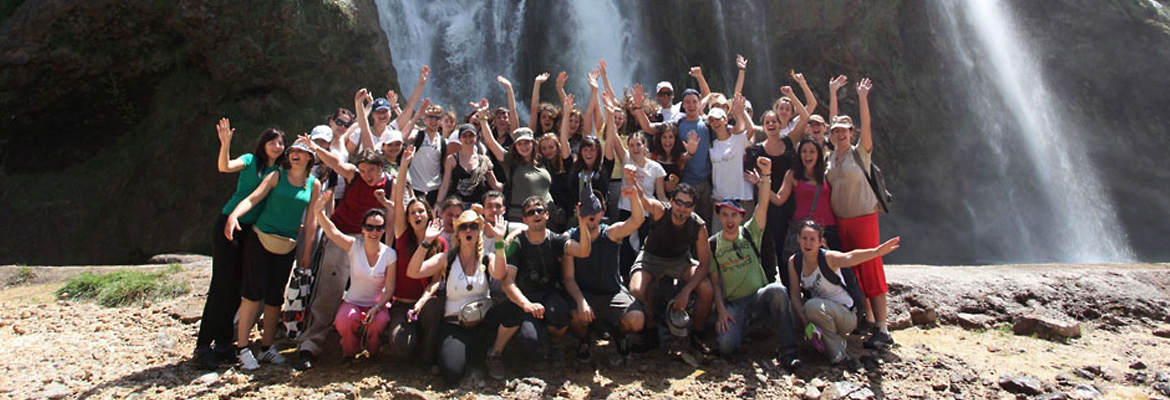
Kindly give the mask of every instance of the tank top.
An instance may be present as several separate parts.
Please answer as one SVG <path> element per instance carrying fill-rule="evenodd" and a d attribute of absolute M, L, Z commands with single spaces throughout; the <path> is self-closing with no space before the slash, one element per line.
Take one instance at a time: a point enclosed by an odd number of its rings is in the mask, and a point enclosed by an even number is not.
<path fill-rule="evenodd" d="M 822 186 L 820 195 L 818 199 L 816 193 L 816 185 L 804 180 L 798 180 L 794 189 L 795 205 L 795 209 L 792 221 L 800 221 L 809 218 L 812 201 L 817 198 L 817 203 L 816 209 L 812 216 L 813 221 L 822 226 L 834 226 L 836 222 L 832 209 L 831 202 L 832 187 L 825 181 Z"/>
<path fill-rule="evenodd" d="M 485 266 L 479 265 L 472 276 L 467 276 L 461 263 L 460 257 L 456 257 L 450 268 L 450 272 L 446 282 L 446 301 L 444 307 L 444 317 L 458 316 L 463 306 L 475 300 L 489 297 L 489 284 Z M 467 290 L 469 284 L 471 289 Z"/>
<path fill-rule="evenodd" d="M 466 203 L 478 203 L 482 201 L 483 195 L 488 191 L 487 173 L 489 170 L 485 167 L 488 162 L 487 157 L 480 155 L 474 155 L 473 157 L 478 159 L 478 166 L 472 171 L 467 171 L 458 160 L 458 154 L 455 154 L 456 162 L 451 173 L 451 193 L 462 199 Z"/>
<path fill-rule="evenodd" d="M 379 251 L 379 258 L 373 262 L 368 259 L 364 246 L 365 237 L 357 237 L 348 254 L 350 263 L 350 285 L 344 296 L 345 301 L 363 307 L 368 307 L 376 305 L 377 298 L 383 291 L 385 287 L 385 278 L 387 266 L 397 261 L 396 251 L 378 241 Z"/>
<path fill-rule="evenodd" d="M 384 174 L 375 185 L 369 185 L 355 172 L 354 177 L 348 183 L 346 195 L 337 206 L 332 216 L 331 220 L 343 234 L 356 235 L 361 233 L 360 227 L 364 214 L 369 210 L 375 208 L 383 208 L 373 193 L 378 189 L 382 189 L 389 193 L 387 187 L 388 180 Z"/>
<path fill-rule="evenodd" d="M 413 256 L 415 251 L 419 249 L 418 243 L 412 228 L 408 227 L 404 234 L 398 237 L 395 242 L 395 248 L 398 256 L 397 261 L 395 291 L 394 295 L 396 299 L 406 299 L 415 300 L 421 297 L 426 285 L 430 284 L 430 278 L 417 279 L 411 278 L 407 275 L 407 269 Z M 446 242 L 444 238 L 439 238 L 436 244 L 439 252 L 446 251 Z"/>
<path fill-rule="evenodd" d="M 642 251 L 657 256 L 667 258 L 676 258 L 688 255 L 692 244 L 697 240 L 699 231 L 705 224 L 701 217 L 696 213 L 692 211 L 689 217 L 682 226 L 674 225 L 671 214 L 672 204 L 664 202 L 665 211 L 661 217 L 656 220 L 644 222 L 651 227 Z"/>
<path fill-rule="evenodd" d="M 256 164 L 258 161 L 253 154 L 248 153 L 241 156 L 240 160 L 244 162 L 244 168 L 240 170 L 238 175 L 236 189 L 232 196 L 220 212 L 225 215 L 230 215 L 238 204 L 255 190 L 260 184 L 265 176 L 270 173 L 279 169 L 275 166 L 265 168 L 261 171 L 257 171 Z M 240 224 L 250 225 L 255 224 L 264 208 L 264 200 L 257 204 L 253 205 L 251 210 L 238 218 Z"/>
<path fill-rule="evenodd" d="M 844 288 L 829 282 L 824 278 L 818 265 L 811 275 L 805 277 L 802 271 L 800 278 L 801 288 L 809 291 L 814 298 L 820 298 L 830 300 L 848 308 L 853 307 L 853 301 L 849 294 Z M 838 278 L 844 283 L 844 277 L 837 271 Z"/>
<path fill-rule="evenodd" d="M 296 238 L 306 209 L 310 201 L 315 178 L 310 175 L 302 187 L 293 186 L 289 181 L 287 170 L 281 169 L 278 181 L 275 187 L 270 191 L 265 200 L 265 206 L 255 225 L 261 232 L 282 236 L 288 238 Z"/>

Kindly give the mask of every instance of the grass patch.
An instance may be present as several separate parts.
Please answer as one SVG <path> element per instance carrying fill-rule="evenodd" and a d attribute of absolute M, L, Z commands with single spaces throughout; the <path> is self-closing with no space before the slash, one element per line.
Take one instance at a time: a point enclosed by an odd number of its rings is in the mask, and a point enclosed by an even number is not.
<path fill-rule="evenodd" d="M 17 273 L 8 278 L 8 286 L 14 286 L 32 282 L 38 277 L 35 272 L 30 266 L 20 266 Z"/>
<path fill-rule="evenodd" d="M 154 271 L 123 270 L 105 274 L 82 273 L 67 280 L 64 286 L 54 293 L 60 298 L 75 300 L 92 300 L 106 307 L 115 307 L 133 304 L 140 304 L 145 301 L 163 298 L 169 298 L 188 293 L 190 289 L 188 282 L 172 280 L 172 275 L 182 270 L 181 266 L 173 264 L 164 270 Z"/>

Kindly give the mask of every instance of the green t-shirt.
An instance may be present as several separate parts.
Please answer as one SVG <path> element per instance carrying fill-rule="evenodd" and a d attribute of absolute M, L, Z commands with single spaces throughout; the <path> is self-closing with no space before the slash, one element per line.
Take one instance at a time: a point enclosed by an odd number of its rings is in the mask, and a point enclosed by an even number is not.
<path fill-rule="evenodd" d="M 278 169 L 276 166 L 266 168 L 262 173 L 257 173 L 255 166 L 257 159 L 253 154 L 248 153 L 241 156 L 240 160 L 244 162 L 244 168 L 239 171 L 236 191 L 221 211 L 223 215 L 230 215 L 237 205 L 257 188 L 267 174 Z M 249 211 L 238 219 L 239 224 L 254 225 L 265 207 L 265 202 L 261 201 L 253 206 Z"/>
<path fill-rule="evenodd" d="M 260 231 L 289 238 L 296 238 L 306 209 L 310 202 L 315 179 L 311 174 L 303 187 L 293 186 L 288 179 L 286 170 L 280 170 L 278 183 L 269 193 L 266 199 L 266 205 L 255 225 Z"/>
<path fill-rule="evenodd" d="M 716 249 L 713 258 L 715 262 L 710 264 L 712 269 L 717 267 L 723 283 L 722 288 L 725 301 L 732 301 L 753 294 L 768 283 L 757 254 L 743 233 L 744 229 L 749 230 L 756 249 L 760 248 L 762 235 L 762 229 L 753 218 L 742 227 L 739 235 L 734 243 L 725 239 L 722 232 L 716 233 Z"/>

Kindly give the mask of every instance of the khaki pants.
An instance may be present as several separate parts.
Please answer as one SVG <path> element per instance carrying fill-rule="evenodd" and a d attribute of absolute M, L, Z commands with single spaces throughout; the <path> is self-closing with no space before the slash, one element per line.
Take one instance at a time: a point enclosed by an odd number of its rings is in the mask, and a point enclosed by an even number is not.
<path fill-rule="evenodd" d="M 815 297 L 804 304 L 803 311 L 806 319 L 822 331 L 822 339 L 826 348 L 826 354 L 832 363 L 837 363 L 845 358 L 847 344 L 844 335 L 856 328 L 857 324 L 856 314 L 851 310 L 834 301 Z"/>
<path fill-rule="evenodd" d="M 312 298 L 306 318 L 306 329 L 299 338 L 298 351 L 307 351 L 315 355 L 320 353 L 323 343 L 330 333 L 334 331 L 333 322 L 343 297 L 349 277 L 350 268 L 348 254 L 328 239 L 323 239 L 323 253 L 315 280 Z"/>

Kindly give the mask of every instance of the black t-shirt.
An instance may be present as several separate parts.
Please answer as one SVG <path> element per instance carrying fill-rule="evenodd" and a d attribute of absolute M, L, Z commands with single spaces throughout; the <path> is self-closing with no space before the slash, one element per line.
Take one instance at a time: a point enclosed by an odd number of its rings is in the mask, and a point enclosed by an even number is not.
<path fill-rule="evenodd" d="M 785 146 L 785 151 L 780 155 L 776 156 L 768 155 L 762 142 L 751 146 L 746 151 L 746 155 L 744 159 L 744 167 L 745 171 L 756 169 L 756 159 L 759 157 L 768 157 L 771 161 L 771 191 L 778 191 L 782 184 L 784 176 L 793 166 L 797 159 L 794 147 L 791 141 L 788 137 L 782 137 L 781 140 Z"/>
<path fill-rule="evenodd" d="M 517 271 L 515 282 L 522 293 L 529 294 L 556 289 L 562 278 L 560 259 L 569 240 L 567 235 L 548 231 L 545 240 L 538 244 L 532 244 L 528 239 L 527 234 L 520 234 L 512 241 L 506 253 L 508 264 L 515 267 Z"/>
<path fill-rule="evenodd" d="M 688 255 L 692 246 L 699 237 L 698 234 L 701 228 L 705 226 L 703 219 L 696 213 L 692 211 L 689 217 L 682 226 L 674 225 L 671 214 L 672 204 L 664 201 L 665 212 L 658 220 L 646 221 L 651 227 L 642 251 L 661 257 L 670 258 L 676 258 Z"/>
<path fill-rule="evenodd" d="M 609 239 L 607 232 L 609 225 L 601 224 L 597 237 L 592 237 L 590 257 L 584 258 L 574 258 L 574 277 L 581 291 L 590 294 L 610 295 L 618 293 L 622 290 L 622 277 L 619 264 L 620 243 Z M 567 234 L 574 240 L 580 240 L 580 227 L 573 227 Z"/>

